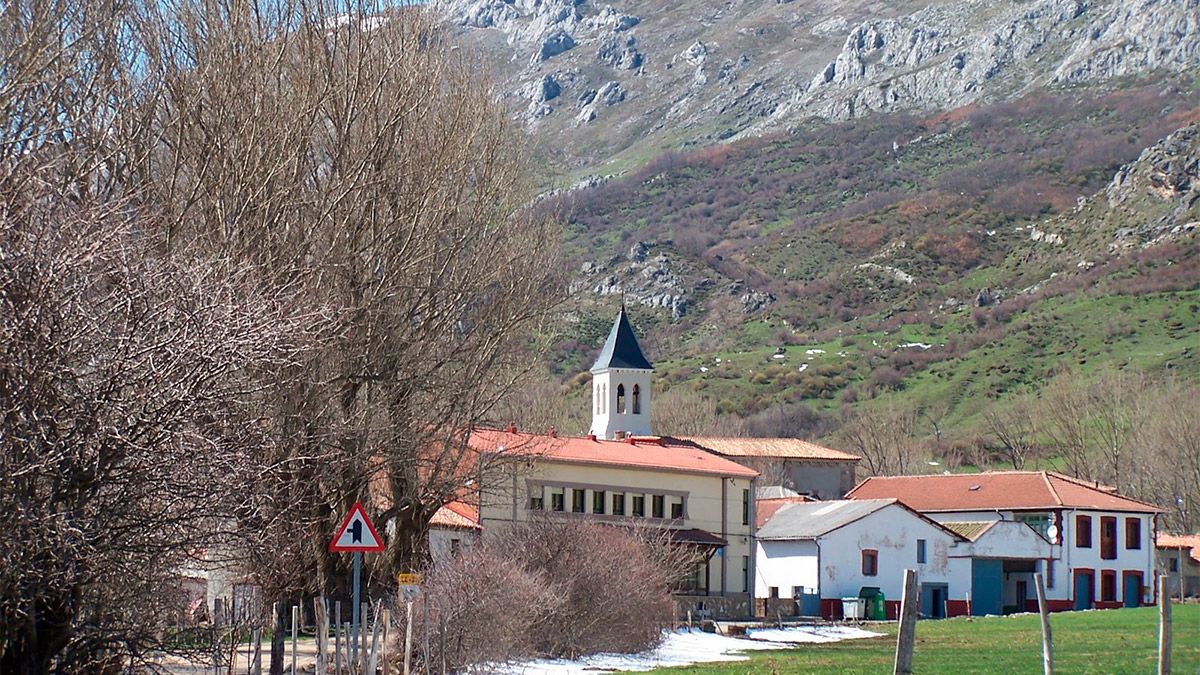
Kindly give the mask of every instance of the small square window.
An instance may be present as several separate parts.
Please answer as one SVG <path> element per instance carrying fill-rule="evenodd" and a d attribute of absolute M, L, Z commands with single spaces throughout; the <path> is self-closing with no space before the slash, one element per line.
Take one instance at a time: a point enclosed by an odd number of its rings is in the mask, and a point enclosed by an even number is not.
<path fill-rule="evenodd" d="M 680 500 L 671 504 L 671 519 L 679 519 L 683 518 L 683 503 L 681 498 Z"/>
<path fill-rule="evenodd" d="M 612 514 L 615 515 L 621 516 L 625 515 L 625 494 L 621 493 L 614 493 L 612 496 Z"/>
<path fill-rule="evenodd" d="M 862 574 L 865 576 L 876 576 L 878 573 L 878 554 L 877 550 L 862 550 Z"/>
<path fill-rule="evenodd" d="M 565 498 L 563 490 L 559 490 L 551 493 L 551 511 L 562 512 L 565 510 Z"/>
<path fill-rule="evenodd" d="M 529 498 L 529 509 L 539 511 L 544 509 L 544 498 L 539 488 L 539 490 L 535 493 L 531 494 Z"/>
<path fill-rule="evenodd" d="M 632 515 L 636 517 L 645 517 L 645 495 L 634 495 L 632 498 Z"/>

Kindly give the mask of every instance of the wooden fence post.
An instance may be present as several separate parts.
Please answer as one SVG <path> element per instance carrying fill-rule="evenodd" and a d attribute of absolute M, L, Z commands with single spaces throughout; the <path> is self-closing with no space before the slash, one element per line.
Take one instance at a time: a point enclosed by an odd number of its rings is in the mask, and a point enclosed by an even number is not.
<path fill-rule="evenodd" d="M 262 671 L 262 652 L 261 645 L 263 628 L 260 626 L 252 630 L 252 638 L 253 642 L 250 669 L 252 675 L 261 675 Z"/>
<path fill-rule="evenodd" d="M 413 616 L 413 603 L 411 600 L 406 603 L 406 620 L 404 650 L 404 666 L 403 675 L 410 675 L 411 657 L 412 624 Z"/>
<path fill-rule="evenodd" d="M 1043 575 L 1035 572 L 1034 577 L 1035 587 L 1041 621 L 1043 664 L 1044 675 L 1052 675 L 1053 671 L 1052 640 L 1051 629 L 1049 621 L 1049 614 L 1044 585 Z"/>
<path fill-rule="evenodd" d="M 313 600 L 316 629 L 315 639 L 316 649 L 315 675 L 326 675 L 326 654 L 328 643 L 328 627 L 327 604 L 324 596 L 319 596 Z"/>
<path fill-rule="evenodd" d="M 1159 617 L 1158 662 L 1158 675 L 1170 675 L 1172 669 L 1171 664 L 1171 644 L 1172 640 L 1171 619 L 1171 599 L 1166 575 L 1159 575 L 1158 580 L 1158 598 L 1160 606 Z"/>
<path fill-rule="evenodd" d="M 297 669 L 297 637 L 299 616 L 299 606 L 293 605 L 291 609 L 291 675 L 296 675 Z"/>
<path fill-rule="evenodd" d="M 912 671 L 912 659 L 915 641 L 915 630 L 918 617 L 919 603 L 917 573 L 915 569 L 905 569 L 904 574 L 904 588 L 900 614 L 900 620 L 897 641 L 894 670 L 895 675 L 910 675 Z"/>
<path fill-rule="evenodd" d="M 334 675 L 341 675 L 342 651 L 341 653 L 342 637 L 341 628 L 342 624 L 341 619 L 341 601 L 335 601 L 335 610 L 334 637 L 335 641 L 334 650 Z"/>

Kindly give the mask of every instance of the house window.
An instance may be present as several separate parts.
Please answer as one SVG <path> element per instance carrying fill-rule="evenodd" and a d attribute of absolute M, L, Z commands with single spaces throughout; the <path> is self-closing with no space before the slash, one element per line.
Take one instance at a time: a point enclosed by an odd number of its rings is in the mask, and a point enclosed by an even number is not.
<path fill-rule="evenodd" d="M 614 493 L 612 497 L 612 515 L 625 516 L 625 495 L 622 493 Z"/>
<path fill-rule="evenodd" d="M 622 414 L 629 412 L 626 408 L 625 389 L 623 384 L 619 384 L 616 391 L 617 400 L 616 405 L 617 412 Z"/>
<path fill-rule="evenodd" d="M 593 514 L 604 514 L 605 512 L 606 492 L 598 490 L 593 492 Z"/>
<path fill-rule="evenodd" d="M 1051 589 L 1055 588 L 1055 567 L 1053 559 L 1047 559 L 1045 562 L 1045 582 L 1046 588 Z"/>
<path fill-rule="evenodd" d="M 678 501 L 674 501 L 671 505 L 671 519 L 679 519 L 683 518 L 683 501 L 681 497 Z"/>
<path fill-rule="evenodd" d="M 573 491 L 572 512 L 577 513 L 585 513 L 585 489 L 574 489 Z"/>
<path fill-rule="evenodd" d="M 635 384 L 632 389 L 632 410 L 633 414 L 640 414 L 641 410 L 640 401 L 640 390 L 639 385 Z"/>
<path fill-rule="evenodd" d="M 607 402 L 607 387 L 605 383 L 601 383 L 601 414 L 607 414 L 608 409 Z"/>
<path fill-rule="evenodd" d="M 652 495 L 652 516 L 655 518 L 663 518 L 665 513 L 665 497 L 662 495 Z"/>
<path fill-rule="evenodd" d="M 922 564 L 927 562 L 926 539 L 917 539 L 917 563 Z"/>
<path fill-rule="evenodd" d="M 1101 517 L 1101 558 L 1107 560 L 1115 560 L 1117 557 L 1117 522 L 1115 517 Z"/>
<path fill-rule="evenodd" d="M 461 540 L 457 538 L 452 538 L 450 541 L 450 552 L 452 556 L 457 556 L 460 551 L 461 545 Z"/>
<path fill-rule="evenodd" d="M 1172 573 L 1177 573 L 1179 570 L 1179 559 L 1174 557 L 1169 559 L 1168 571 Z"/>
<path fill-rule="evenodd" d="M 539 511 L 544 509 L 544 497 L 541 486 L 532 488 L 529 497 L 529 509 Z"/>
<path fill-rule="evenodd" d="M 636 517 L 645 517 L 645 495 L 634 495 L 632 498 L 632 515 Z"/>
<path fill-rule="evenodd" d="M 1125 548 L 1129 550 L 1141 550 L 1141 522 L 1140 518 L 1134 517 L 1129 517 L 1125 519 Z"/>
<path fill-rule="evenodd" d="M 750 525 L 750 489 L 742 489 L 742 525 Z"/>
<path fill-rule="evenodd" d="M 594 388 L 594 401 L 595 413 L 600 415 L 601 411 L 602 392 L 600 385 L 596 384 Z"/>
<path fill-rule="evenodd" d="M 750 567 L 750 556 L 743 556 L 742 565 L 742 572 L 743 590 L 747 592 L 751 591 L 750 580 L 750 575 L 749 571 Z"/>
<path fill-rule="evenodd" d="M 1015 514 L 1014 519 L 1027 524 L 1040 535 L 1049 540 L 1048 532 L 1051 522 L 1049 513 L 1023 513 L 1021 514 Z"/>
<path fill-rule="evenodd" d="M 1075 530 L 1076 548 L 1092 548 L 1092 532 L 1091 530 L 1092 520 L 1090 516 L 1078 515 L 1076 518 Z"/>
<path fill-rule="evenodd" d="M 878 554 L 877 550 L 868 550 L 862 550 L 862 572 L 863 576 L 876 576 L 878 573 Z"/>
<path fill-rule="evenodd" d="M 769 587 L 769 595 L 770 599 L 779 599 L 779 594 L 778 587 L 771 586 L 773 587 Z"/>
<path fill-rule="evenodd" d="M 562 512 L 565 510 L 565 501 L 564 492 L 561 488 L 551 492 L 551 511 Z"/>
<path fill-rule="evenodd" d="M 1101 573 L 1101 600 L 1111 602 L 1116 600 L 1116 572 L 1113 570 L 1103 570 Z"/>

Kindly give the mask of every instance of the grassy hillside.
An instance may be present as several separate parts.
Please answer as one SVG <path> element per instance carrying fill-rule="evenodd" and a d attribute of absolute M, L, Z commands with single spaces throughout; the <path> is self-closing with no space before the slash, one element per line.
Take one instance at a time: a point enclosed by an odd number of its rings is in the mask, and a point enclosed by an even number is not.
<path fill-rule="evenodd" d="M 691 290 L 689 309 L 681 318 L 646 306 L 636 291 L 626 297 L 656 365 L 659 391 L 682 387 L 708 396 L 719 411 L 746 417 L 782 404 L 801 404 L 828 411 L 874 399 L 903 399 L 906 405 L 942 409 L 947 427 L 965 437 L 975 432 L 979 413 L 989 402 L 1036 390 L 1064 367 L 1088 374 L 1100 366 L 1200 377 L 1200 258 L 1194 237 L 1170 237 L 1153 242 L 1128 233 L 1164 219 L 1177 203 L 1142 191 L 1113 208 L 1102 192 L 1117 170 L 1159 139 L 1200 117 L 1195 78 L 1128 81 L 1115 87 L 1045 90 L 1012 102 L 962 109 L 928 118 L 884 116 L 660 158 L 628 178 L 572 195 L 564 205 L 570 215 L 566 247 L 574 268 L 590 262 L 594 271 L 578 285 L 572 322 L 554 365 L 564 382 L 588 364 L 617 303 L 587 290 L 604 275 L 631 289 L 641 268 L 627 267 L 624 252 L 639 242 L 664 259 Z M 750 290 L 770 300 L 750 309 L 737 298 Z M 586 390 L 576 379 L 567 393 L 581 397 Z"/>

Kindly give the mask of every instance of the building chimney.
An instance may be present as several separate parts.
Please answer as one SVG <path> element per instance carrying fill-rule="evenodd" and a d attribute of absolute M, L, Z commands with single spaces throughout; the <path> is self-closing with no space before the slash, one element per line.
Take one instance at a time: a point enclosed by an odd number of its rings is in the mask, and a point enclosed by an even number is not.
<path fill-rule="evenodd" d="M 506 428 L 507 433 L 511 433 L 513 434 L 517 433 L 517 428 L 515 424 L 510 423 L 510 425 Z"/>
<path fill-rule="evenodd" d="M 614 436 L 615 440 L 621 441 L 625 439 L 626 435 L 626 432 L 622 430 L 618 430 L 614 432 Z"/>
<path fill-rule="evenodd" d="M 597 439 L 596 435 L 594 434 L 589 433 L 586 438 L 590 441 L 596 441 Z"/>

